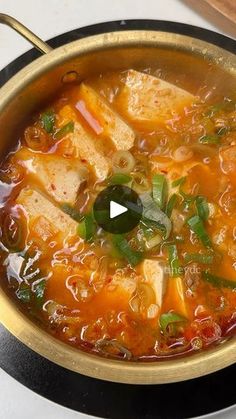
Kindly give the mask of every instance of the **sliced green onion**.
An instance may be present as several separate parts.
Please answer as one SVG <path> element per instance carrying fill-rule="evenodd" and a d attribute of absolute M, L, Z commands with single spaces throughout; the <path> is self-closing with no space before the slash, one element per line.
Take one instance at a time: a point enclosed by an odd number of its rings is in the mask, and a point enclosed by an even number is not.
<path fill-rule="evenodd" d="M 181 186 L 186 182 L 186 178 L 188 177 L 185 176 L 180 178 L 179 178 L 176 180 L 172 182 L 172 187 L 176 187 Z"/>
<path fill-rule="evenodd" d="M 115 247 L 124 258 L 126 258 L 130 265 L 135 266 L 140 263 L 143 257 L 142 253 L 137 251 L 133 250 L 126 239 L 123 235 L 120 235 L 116 234 L 118 235 L 113 235 L 113 243 Z"/>
<path fill-rule="evenodd" d="M 198 214 L 200 218 L 204 221 L 206 221 L 208 219 L 209 215 L 209 207 L 207 201 L 205 197 L 199 195 L 199 196 L 196 197 L 196 205 Z"/>
<path fill-rule="evenodd" d="M 154 200 L 160 209 L 163 209 L 165 205 L 167 196 L 167 183 L 166 178 L 164 175 L 160 174 L 155 174 L 157 175 L 154 175 L 152 180 L 153 198 Z"/>
<path fill-rule="evenodd" d="M 222 127 L 218 129 L 217 133 L 218 134 L 216 135 L 223 136 L 229 132 L 230 131 L 230 127 L 228 126 L 226 127 Z"/>
<path fill-rule="evenodd" d="M 71 205 L 65 203 L 61 205 L 61 207 L 62 211 L 69 215 L 72 218 L 76 221 L 82 221 L 80 220 L 84 217 L 79 213 L 80 212 L 71 206 Z"/>
<path fill-rule="evenodd" d="M 156 234 L 156 235 L 152 237 L 148 240 L 147 239 L 145 245 L 148 250 L 152 249 L 157 246 L 162 242 L 162 236 L 161 238 L 160 234 Z"/>
<path fill-rule="evenodd" d="M 93 216 L 92 214 L 86 214 L 84 217 L 83 221 L 79 222 L 77 230 L 78 234 L 83 240 L 88 241 L 93 238 L 93 237 L 95 233 L 96 229 Z"/>
<path fill-rule="evenodd" d="M 178 194 L 173 194 L 170 198 L 168 202 L 166 207 L 166 211 L 165 211 L 167 216 L 170 218 L 173 210 L 177 201 L 178 196 L 176 195 Z"/>
<path fill-rule="evenodd" d="M 66 135 L 69 133 L 74 132 L 74 123 L 75 122 L 71 121 L 69 122 L 56 132 L 55 137 L 57 140 L 61 139 Z"/>
<path fill-rule="evenodd" d="M 201 241 L 205 247 L 209 247 L 208 248 L 212 246 L 210 238 L 207 233 L 205 229 L 202 221 L 198 215 L 191 217 L 187 222 L 190 228 L 196 235 Z"/>
<path fill-rule="evenodd" d="M 146 175 L 141 172 L 134 172 L 132 175 L 132 189 L 133 189 L 139 194 L 144 193 L 148 191 L 150 191 L 150 184 L 146 176 Z"/>
<path fill-rule="evenodd" d="M 128 174 L 134 169 L 135 165 L 135 160 L 131 152 L 126 150 L 117 150 L 112 156 L 112 164 L 113 172 Z"/>
<path fill-rule="evenodd" d="M 211 284 L 216 287 L 234 289 L 232 290 L 236 290 L 236 281 L 232 281 L 215 275 L 208 272 L 203 272 L 202 274 L 202 278 L 207 282 Z"/>
<path fill-rule="evenodd" d="M 120 173 L 116 173 L 108 179 L 109 184 L 125 184 L 129 183 L 132 179 L 130 175 Z"/>
<path fill-rule="evenodd" d="M 29 303 L 31 299 L 31 290 L 28 284 L 27 284 L 23 282 L 20 285 L 19 289 L 16 291 L 16 295 L 18 299 L 24 303 Z"/>
<path fill-rule="evenodd" d="M 10 214 L 6 214 L 3 221 L 2 230 L 2 240 L 4 245 L 12 252 L 19 252 L 24 246 L 22 242 L 23 230 L 20 220 Z"/>
<path fill-rule="evenodd" d="M 205 116 L 213 117 L 214 116 L 224 108 L 224 103 L 217 103 L 219 104 L 211 105 L 209 108 L 204 114 L 205 114 Z"/>
<path fill-rule="evenodd" d="M 220 137 L 217 135 L 205 135 L 199 138 L 199 143 L 204 144 L 219 144 L 220 142 Z"/>
<path fill-rule="evenodd" d="M 174 244 L 170 245 L 168 245 L 168 252 L 169 264 L 171 272 L 171 276 L 173 277 L 177 277 L 181 274 L 181 270 L 180 263 L 178 255 L 177 246 Z"/>
<path fill-rule="evenodd" d="M 200 253 L 196 253 L 190 254 L 192 253 L 186 253 L 184 256 L 184 260 L 187 262 L 198 262 L 204 264 L 212 264 L 214 259 L 213 255 L 202 254 Z"/>
<path fill-rule="evenodd" d="M 231 100 L 226 100 L 222 102 L 211 106 L 209 108 L 205 113 L 205 116 L 213 117 L 214 116 L 221 111 L 234 111 L 235 109 L 235 102 Z"/>
<path fill-rule="evenodd" d="M 55 119 L 55 114 L 52 110 L 48 110 L 48 111 L 44 113 L 41 115 L 41 119 L 42 125 L 46 132 L 48 133 L 52 133 L 54 129 Z"/>
<path fill-rule="evenodd" d="M 45 280 L 41 280 L 41 281 L 37 283 L 34 287 L 34 293 L 36 301 L 38 305 L 42 306 L 44 298 L 46 282 Z"/>
<path fill-rule="evenodd" d="M 165 232 L 165 236 L 166 240 L 169 236 L 171 231 L 172 225 L 172 224 L 170 220 L 166 214 L 162 211 L 161 210 L 152 198 L 148 193 L 147 193 L 140 196 L 142 202 L 143 208 L 143 216 L 144 222 L 154 223 L 153 224 L 158 228 L 163 228 L 164 226 Z"/>
<path fill-rule="evenodd" d="M 184 317 L 178 314 L 173 312 L 168 312 L 170 313 L 165 313 L 161 315 L 159 321 L 161 329 L 164 334 L 168 333 L 168 330 L 170 326 L 177 325 L 178 323 L 182 323 L 187 321 L 188 320 Z"/>

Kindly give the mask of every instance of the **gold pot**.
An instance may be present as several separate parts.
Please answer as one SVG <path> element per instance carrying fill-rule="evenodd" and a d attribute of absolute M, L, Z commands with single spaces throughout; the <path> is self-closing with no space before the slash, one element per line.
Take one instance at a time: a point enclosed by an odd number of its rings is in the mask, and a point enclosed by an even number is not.
<path fill-rule="evenodd" d="M 26 28 L 14 19 L 0 13 L 0 22 L 8 24 L 28 39 L 45 54 L 23 69 L 2 87 L 0 91 L 0 152 L 2 156 L 14 142 L 14 135 L 22 124 L 32 112 L 53 96 L 56 91 L 60 88 L 64 75 L 72 71 L 77 72 L 79 81 L 95 73 L 120 69 L 153 67 L 164 68 L 170 74 L 186 74 L 198 85 L 206 84 L 213 86 L 218 83 L 223 94 L 236 87 L 236 56 L 229 52 L 205 42 L 186 36 L 163 32 L 142 30 L 114 32 L 94 36 L 73 42 L 53 50 Z M 232 339 L 212 349 L 197 353 L 195 355 L 159 362 L 132 362 L 107 359 L 83 352 L 59 341 L 40 328 L 24 315 L 2 287 L 0 287 L 0 321 L 12 334 L 29 347 L 44 357 L 66 368 L 85 375 L 105 380 L 124 383 L 147 384 L 154 384 L 175 382 L 190 379 L 208 374 L 233 364 L 236 360 L 236 340 Z"/>

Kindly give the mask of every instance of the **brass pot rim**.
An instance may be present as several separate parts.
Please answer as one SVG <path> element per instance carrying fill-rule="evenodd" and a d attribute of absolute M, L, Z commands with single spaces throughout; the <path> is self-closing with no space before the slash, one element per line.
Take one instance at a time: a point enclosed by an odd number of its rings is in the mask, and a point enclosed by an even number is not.
<path fill-rule="evenodd" d="M 114 360 L 87 353 L 61 342 L 35 324 L 20 311 L 15 303 L 0 289 L 0 321 L 13 335 L 30 348 L 44 357 L 70 370 L 92 377 L 109 381 L 133 384 L 158 384 L 182 381 L 202 376 L 211 373 L 228 366 L 236 362 L 236 339 L 233 338 L 211 349 L 188 356 L 165 361 L 147 362 L 133 362 Z M 37 59 L 13 76 L 0 90 L 0 114 L 16 95 L 20 94 L 22 87 L 33 82 L 48 70 L 58 66 L 68 60 L 90 53 L 110 48 L 139 46 L 144 47 L 159 47 L 191 52 L 220 66 L 227 72 L 236 77 L 236 55 L 221 48 L 200 40 L 188 36 L 159 31 L 137 30 L 114 32 L 92 36 L 84 39 L 75 41 L 60 47 Z"/>

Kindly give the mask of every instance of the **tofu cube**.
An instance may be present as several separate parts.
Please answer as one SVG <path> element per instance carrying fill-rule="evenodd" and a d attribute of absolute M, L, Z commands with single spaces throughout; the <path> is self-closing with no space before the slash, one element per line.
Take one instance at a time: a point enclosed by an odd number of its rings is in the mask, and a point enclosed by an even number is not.
<path fill-rule="evenodd" d="M 34 222 L 38 217 L 42 216 L 47 219 L 49 223 L 53 225 L 55 231 L 61 232 L 64 238 L 68 236 L 73 236 L 77 234 L 77 229 L 78 223 L 72 219 L 69 215 L 66 214 L 50 201 L 43 195 L 37 191 L 29 188 L 25 188 L 21 190 L 21 191 L 16 200 L 16 203 L 22 206 L 26 212 L 30 223 Z"/>
<path fill-rule="evenodd" d="M 81 109 L 81 106 L 97 120 L 100 127 L 101 127 L 101 132 L 97 131 L 98 136 L 105 137 L 109 138 L 112 142 L 116 150 L 128 150 L 133 147 L 135 138 L 135 134 L 133 130 L 120 116 L 106 101 L 103 97 L 96 92 L 93 88 L 86 84 L 82 83 L 80 86 L 78 94 L 79 101 L 78 102 L 78 109 Z M 86 116 L 83 111 L 82 114 Z"/>
<path fill-rule="evenodd" d="M 183 111 L 185 107 L 190 105 L 194 102 L 195 98 L 192 94 L 174 85 L 154 76 L 133 70 L 128 70 L 124 86 L 117 100 L 122 113 L 132 120 L 136 122 L 144 124 L 147 123 L 154 126 L 165 124 L 168 119 L 172 118 L 174 113 L 179 113 Z"/>
<path fill-rule="evenodd" d="M 92 169 L 95 173 L 96 177 L 100 180 L 106 179 L 108 175 L 110 169 L 110 165 L 108 159 L 104 156 L 102 148 L 99 146 L 98 139 L 85 129 L 83 125 L 79 121 L 78 116 L 76 112 L 70 105 L 66 105 L 59 111 L 58 118 L 59 118 L 58 122 L 60 127 L 66 124 L 71 121 L 75 122 L 74 123 L 74 132 L 67 135 L 67 139 L 69 137 L 72 144 L 76 151 L 76 156 L 82 160 L 88 162 Z"/>

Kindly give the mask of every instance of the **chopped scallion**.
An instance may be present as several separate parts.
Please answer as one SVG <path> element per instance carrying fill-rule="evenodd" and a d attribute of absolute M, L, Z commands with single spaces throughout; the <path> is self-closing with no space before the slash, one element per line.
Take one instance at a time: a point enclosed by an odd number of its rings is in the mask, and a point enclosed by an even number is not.
<path fill-rule="evenodd" d="M 184 260 L 187 262 L 196 262 L 204 264 L 212 264 L 214 259 L 213 255 L 210 255 L 198 253 L 189 254 L 191 253 L 186 253 L 184 256 Z"/>
<path fill-rule="evenodd" d="M 181 274 L 181 270 L 180 263 L 178 255 L 177 246 L 174 244 L 170 244 L 172 245 L 168 245 L 168 250 L 169 264 L 171 272 L 171 276 L 173 277 L 177 277 Z"/>
<path fill-rule="evenodd" d="M 205 197 L 198 195 L 200 196 L 197 196 L 195 201 L 196 203 L 197 211 L 200 218 L 204 221 L 206 221 L 208 219 L 209 215 L 209 209 L 207 201 Z"/>
<path fill-rule="evenodd" d="M 211 247 L 211 242 L 210 238 L 207 233 L 204 226 L 203 222 L 199 216 L 198 215 L 194 215 L 196 216 L 191 217 L 187 222 L 190 228 L 196 235 L 201 241 L 205 247 Z"/>
<path fill-rule="evenodd" d="M 186 182 L 186 176 L 179 178 L 172 182 L 172 187 L 176 187 L 181 186 Z"/>
<path fill-rule="evenodd" d="M 46 132 L 48 133 L 52 133 L 54 129 L 55 119 L 55 114 L 52 110 L 48 110 L 48 111 L 44 113 L 41 115 L 41 119 L 42 125 Z"/>
<path fill-rule="evenodd" d="M 41 281 L 37 283 L 34 287 L 34 293 L 36 300 L 37 304 L 41 306 L 43 302 L 45 290 L 46 281 L 45 280 L 41 280 Z"/>
<path fill-rule="evenodd" d="M 153 199 L 160 209 L 163 209 L 165 205 L 167 196 L 167 183 L 166 178 L 164 175 L 160 174 L 156 174 L 155 176 L 154 174 L 152 181 Z"/>
<path fill-rule="evenodd" d="M 217 135 L 205 135 L 199 138 L 199 142 L 202 144 L 219 144 L 220 142 L 220 137 Z"/>
<path fill-rule="evenodd" d="M 78 224 L 78 228 L 77 230 L 80 237 L 86 241 L 89 241 L 94 236 L 96 229 L 94 219 L 92 214 L 86 214 L 84 217 L 83 221 L 82 221 Z"/>
<path fill-rule="evenodd" d="M 169 327 L 177 324 L 180 323 L 186 322 L 187 320 L 186 318 L 178 314 L 173 312 L 168 312 L 170 313 L 163 313 L 160 317 L 159 321 L 161 329 L 164 334 L 168 333 L 168 331 Z"/>
<path fill-rule="evenodd" d="M 31 290 L 28 284 L 27 284 L 23 282 L 20 285 L 19 289 L 16 291 L 16 295 L 18 299 L 22 301 L 24 303 L 29 303 L 31 299 Z"/>
<path fill-rule="evenodd" d="M 178 196 L 176 195 L 178 194 L 173 194 L 170 198 L 168 202 L 166 207 L 166 211 L 165 211 L 167 216 L 170 218 L 173 210 L 177 201 Z"/>
<path fill-rule="evenodd" d="M 145 223 L 149 223 L 153 224 L 158 228 L 165 229 L 166 235 L 165 233 L 165 238 L 168 238 L 170 234 L 172 226 L 172 224 L 168 216 L 163 212 L 152 198 L 148 193 L 147 193 L 140 196 L 142 202 L 143 208 L 143 219 Z"/>
<path fill-rule="evenodd" d="M 130 175 L 120 173 L 116 173 L 108 179 L 109 184 L 125 184 L 129 183 L 132 179 Z"/>
<path fill-rule="evenodd" d="M 214 286 L 221 288 L 227 288 L 231 289 L 236 290 L 236 281 L 232 281 L 215 275 L 208 272 L 203 272 L 202 274 L 202 278 L 207 282 L 213 285 Z"/>
<path fill-rule="evenodd" d="M 66 203 L 65 203 L 61 205 L 61 207 L 62 211 L 69 215 L 72 218 L 76 221 L 81 221 L 82 217 L 82 216 L 79 212 L 79 211 L 74 208 L 70 205 Z"/>
<path fill-rule="evenodd" d="M 126 238 L 122 235 L 117 234 L 113 236 L 113 243 L 115 247 L 123 257 L 127 259 L 127 260 L 132 266 L 136 266 L 139 262 L 140 263 L 143 257 L 142 253 L 134 250 L 131 248 Z"/>
<path fill-rule="evenodd" d="M 69 122 L 56 132 L 55 137 L 58 140 L 62 139 L 63 137 L 69 133 L 73 132 L 74 130 L 74 123 L 75 122 L 71 121 Z"/>

